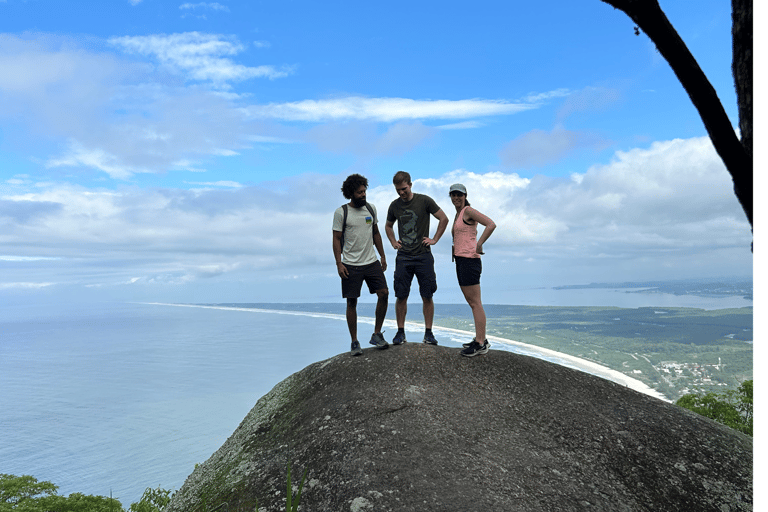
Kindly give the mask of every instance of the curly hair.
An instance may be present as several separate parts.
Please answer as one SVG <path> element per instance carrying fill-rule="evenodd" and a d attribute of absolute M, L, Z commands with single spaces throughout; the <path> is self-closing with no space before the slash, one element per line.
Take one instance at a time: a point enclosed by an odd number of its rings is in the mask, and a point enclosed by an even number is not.
<path fill-rule="evenodd" d="M 341 188 L 343 195 L 346 199 L 351 199 L 354 193 L 361 185 L 368 188 L 368 179 L 359 174 L 352 174 L 346 178 Z"/>

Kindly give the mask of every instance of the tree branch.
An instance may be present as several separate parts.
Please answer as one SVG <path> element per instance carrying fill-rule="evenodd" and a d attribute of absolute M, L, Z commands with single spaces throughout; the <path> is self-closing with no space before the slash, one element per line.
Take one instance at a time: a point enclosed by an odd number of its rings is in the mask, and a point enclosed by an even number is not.
<path fill-rule="evenodd" d="M 601 0 L 627 14 L 654 43 L 661 54 L 667 61 L 698 111 L 715 149 L 731 175 L 734 183 L 734 191 L 751 225 L 753 224 L 753 168 L 752 157 L 739 140 L 717 95 L 715 90 L 682 40 L 661 9 L 657 0 Z"/>

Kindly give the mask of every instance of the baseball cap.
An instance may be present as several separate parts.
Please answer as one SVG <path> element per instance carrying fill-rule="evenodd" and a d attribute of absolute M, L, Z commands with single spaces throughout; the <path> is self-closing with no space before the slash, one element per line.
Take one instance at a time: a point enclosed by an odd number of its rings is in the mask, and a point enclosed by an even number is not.
<path fill-rule="evenodd" d="M 451 186 L 449 190 L 449 194 L 452 192 L 459 192 L 465 195 L 467 195 L 467 191 L 465 186 L 463 184 L 457 183 L 452 185 Z"/>

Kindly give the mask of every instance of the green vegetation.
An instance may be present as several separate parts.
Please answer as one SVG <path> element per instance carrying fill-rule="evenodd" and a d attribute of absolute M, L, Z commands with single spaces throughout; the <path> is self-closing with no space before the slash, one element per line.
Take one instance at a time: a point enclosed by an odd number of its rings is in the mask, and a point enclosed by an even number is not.
<path fill-rule="evenodd" d="M 39 482 L 36 478 L 28 475 L 18 476 L 7 474 L 0 474 L 0 512 L 126 512 L 118 499 L 74 493 L 66 497 L 57 494 L 58 486 L 48 481 Z M 128 512 L 163 512 L 171 500 L 172 491 L 158 487 L 157 489 L 147 488 L 139 501 L 130 505 Z M 291 472 L 291 464 L 287 463 L 287 489 L 286 512 L 298 512 L 302 491 L 308 472 L 308 467 L 304 472 L 295 497 L 292 491 Z"/>
<path fill-rule="evenodd" d="M 48 481 L 39 482 L 36 478 L 28 475 L 18 476 L 7 474 L 0 474 L 0 512 L 12 511 L 19 512 L 123 512 L 122 504 L 118 500 L 101 496 L 87 495 L 75 493 L 65 497 L 57 494 L 58 486 Z M 160 512 L 160 509 L 146 508 L 140 508 L 141 512 Z M 132 505 L 130 510 L 135 510 Z"/>
<path fill-rule="evenodd" d="M 673 401 L 697 388 L 709 388 L 713 390 L 736 389 L 742 382 L 753 378 L 752 355 L 752 308 L 709 310 L 690 308 L 664 308 L 560 307 L 488 305 L 485 309 L 488 317 L 487 332 L 491 335 L 557 351 L 591 361 L 621 372 L 648 385 Z M 470 314 L 451 308 L 445 308 L 451 316 L 436 314 L 435 325 L 473 331 Z"/>
<path fill-rule="evenodd" d="M 159 487 L 155 489 L 149 488 L 145 490 L 139 502 L 131 504 L 130 509 L 129 507 L 130 512 L 162 512 L 171 500 L 172 491 L 165 489 Z"/>
<path fill-rule="evenodd" d="M 292 491 L 291 480 L 291 467 L 289 462 L 287 468 L 287 501 L 286 512 L 297 512 L 301 496 L 301 494 L 306 477 L 308 469 L 306 467 L 300 483 L 297 494 L 294 499 Z"/>
<path fill-rule="evenodd" d="M 723 393 L 719 393 L 699 391 L 695 393 L 687 394 L 679 399 L 676 404 L 751 436 L 753 435 L 753 380 L 749 380 L 742 383 L 737 390 L 728 390 Z"/>

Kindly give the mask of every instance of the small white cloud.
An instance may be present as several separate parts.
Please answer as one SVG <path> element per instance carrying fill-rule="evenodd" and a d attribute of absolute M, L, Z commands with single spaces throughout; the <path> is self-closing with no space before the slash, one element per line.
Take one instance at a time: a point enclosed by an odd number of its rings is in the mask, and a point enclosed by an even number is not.
<path fill-rule="evenodd" d="M 98 169 L 106 173 L 113 178 L 118 179 L 127 179 L 136 173 L 149 172 L 143 169 L 127 165 L 122 162 L 120 158 L 102 149 L 92 149 L 86 148 L 76 141 L 70 141 L 69 146 L 69 150 L 65 155 L 49 159 L 46 163 L 46 167 L 50 168 L 61 167 L 74 167 L 83 166 Z"/>
<path fill-rule="evenodd" d="M 110 43 L 134 54 L 156 57 L 161 63 L 175 70 L 187 73 L 193 80 L 209 81 L 222 85 L 232 81 L 240 81 L 256 78 L 266 78 L 273 79 L 285 77 L 293 72 L 293 68 L 289 66 L 279 68 L 269 65 L 250 67 L 237 64 L 227 57 L 242 52 L 245 48 L 236 38 L 220 35 L 194 32 L 167 35 L 129 36 L 110 38 Z"/>
<path fill-rule="evenodd" d="M 226 6 L 215 2 L 212 3 L 201 2 L 197 3 L 185 3 L 179 6 L 179 9 L 184 10 L 208 10 L 217 11 L 230 12 L 230 8 Z"/>
<path fill-rule="evenodd" d="M 0 289 L 3 290 L 20 289 L 35 290 L 48 287 L 53 285 L 56 283 L 46 282 L 12 282 L 8 283 L 0 283 Z"/>
<path fill-rule="evenodd" d="M 191 182 L 185 181 L 184 183 L 191 185 L 207 187 L 233 188 L 240 188 L 244 186 L 240 183 L 232 181 L 227 181 L 205 182 Z"/>
<path fill-rule="evenodd" d="M 523 99 L 524 101 L 530 103 L 537 103 L 545 101 L 550 99 L 568 96 L 571 92 L 570 90 L 563 88 L 554 90 L 541 93 L 531 93 Z"/>
<path fill-rule="evenodd" d="M 463 122 L 454 123 L 443 125 L 437 126 L 438 129 L 445 130 L 472 129 L 478 128 L 484 126 L 484 124 L 476 121 L 465 121 Z"/>
<path fill-rule="evenodd" d="M 304 100 L 296 102 L 250 106 L 246 110 L 247 114 L 254 118 L 269 118 L 296 121 L 318 122 L 338 120 L 353 120 L 387 122 L 402 120 L 446 119 L 464 119 L 474 117 L 509 115 L 536 108 L 534 104 L 509 102 L 502 100 L 467 99 L 463 100 L 418 100 L 406 98 L 370 98 L 354 96 L 341 98 L 322 100 Z"/>
<path fill-rule="evenodd" d="M 0 255 L 0 261 L 17 262 L 48 261 L 59 260 L 62 258 L 54 257 L 25 256 Z"/>

